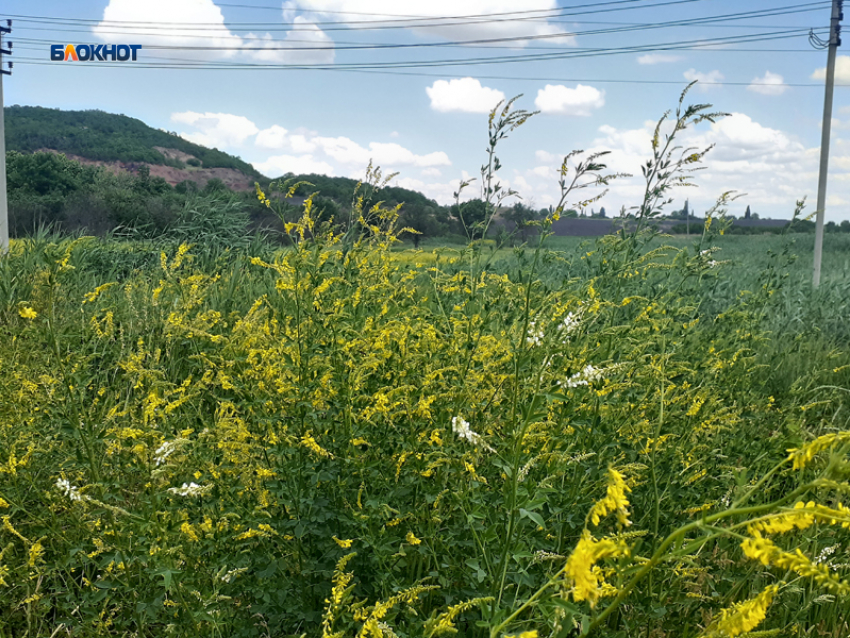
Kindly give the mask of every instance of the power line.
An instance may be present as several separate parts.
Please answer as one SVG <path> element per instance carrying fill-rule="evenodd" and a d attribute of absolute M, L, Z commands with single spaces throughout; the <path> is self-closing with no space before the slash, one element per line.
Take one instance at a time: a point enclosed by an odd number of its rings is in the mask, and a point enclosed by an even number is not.
<path fill-rule="evenodd" d="M 327 49 L 342 50 L 412 48 L 430 48 L 450 46 L 476 46 L 512 42 L 517 43 L 529 41 L 546 40 L 604 35 L 700 25 L 705 21 L 725 21 L 738 19 L 734 13 L 686 20 L 652 23 L 630 26 L 622 26 L 582 31 L 575 31 L 546 34 L 529 35 L 494 38 L 482 38 L 470 40 L 454 40 L 446 42 L 380 43 L 339 45 L 334 43 L 303 48 L 316 50 Z M 243 45 L 237 46 L 211 46 L 154 44 L 146 45 L 146 49 L 199 50 L 294 50 L 290 43 L 282 43 L 280 47 L 268 46 L 252 47 Z M 222 37 L 208 36 L 197 36 L 219 40 Z M 268 42 L 265 38 L 249 38 L 262 40 Z M 120 35 L 140 35 L 122 33 Z M 192 38 L 196 36 L 184 36 L 176 36 Z"/>
<path fill-rule="evenodd" d="M 672 80 L 649 80 L 590 78 L 584 77 L 572 78 L 476 74 L 476 79 L 491 80 L 541 82 L 578 83 L 664 85 L 685 85 L 686 81 Z M 378 75 L 386 75 L 446 79 L 446 74 L 431 73 L 411 71 L 392 71 L 350 68 L 335 68 L 330 65 L 318 68 L 293 66 L 286 67 L 265 65 L 263 66 L 234 66 L 207 70 L 267 71 L 271 70 L 304 71 L 351 72 Z M 716 86 L 777 86 L 773 84 L 754 82 L 716 81 L 700 81 L 699 85 Z M 168 70 L 206 70 L 204 66 L 192 67 L 139 65 L 133 63 L 132 68 L 154 68 Z M 18 63 L 33 66 L 56 66 L 56 64 L 36 58 L 21 58 Z M 823 88 L 823 83 L 783 83 L 782 86 L 802 88 Z M 835 84 L 836 87 L 850 87 L 850 84 Z M 89 64 L 74 65 L 81 68 L 92 66 Z M 104 64 L 97 66 L 116 68 L 114 65 Z"/>
<path fill-rule="evenodd" d="M 116 25 L 114 28 L 131 29 L 135 31 L 103 31 L 103 33 L 113 35 L 139 35 L 141 30 L 156 30 L 160 36 L 162 30 L 189 31 L 218 31 L 224 29 L 251 30 L 261 28 L 267 31 L 309 31 L 319 27 L 326 31 L 344 30 L 405 29 L 413 28 L 407 24 L 364 26 L 357 22 L 332 21 L 284 22 L 272 27 L 265 23 L 181 23 L 172 21 L 158 22 L 126 21 L 109 21 L 89 19 L 57 18 L 42 16 L 20 15 L 14 17 L 22 21 L 40 24 L 63 24 L 89 26 L 93 23 L 98 26 Z M 680 25 L 699 24 L 704 21 L 717 21 L 779 16 L 816 11 L 829 5 L 827 0 L 721 15 L 679 20 Z M 440 28 L 448 26 L 477 26 L 508 21 L 514 22 L 543 19 L 536 17 L 495 18 L 491 16 L 507 14 L 486 14 L 475 20 L 465 19 L 451 23 L 433 21 L 461 20 L 453 17 L 437 18 L 421 18 L 432 23 L 415 25 L 415 29 Z M 562 12 L 550 17 L 565 17 L 571 15 L 604 13 L 622 9 L 597 9 L 600 5 L 619 4 L 623 2 L 608 2 L 582 6 L 593 6 L 594 10 L 571 14 Z M 648 8 L 702 1 L 706 0 L 671 0 L 666 2 L 630 8 Z M 57 31 L 76 32 L 88 32 L 88 29 L 52 29 Z M 662 23 L 645 23 L 638 26 L 654 26 Z M 512 15 L 528 12 L 512 12 Z"/>
<path fill-rule="evenodd" d="M 134 63 L 131 68 L 182 68 L 205 69 L 231 69 L 235 68 L 254 69 L 312 69 L 321 70 L 331 66 L 335 69 L 372 69 L 470 66 L 558 60 L 635 53 L 681 50 L 719 46 L 726 44 L 783 40 L 801 36 L 806 33 L 805 29 L 794 29 L 785 31 L 673 42 L 668 43 L 622 47 L 583 49 L 573 51 L 511 56 L 494 56 L 474 58 L 430 60 L 411 60 L 384 62 L 318 64 L 264 64 L 243 62 L 199 61 L 191 63 L 169 64 Z M 110 63 L 88 62 L 84 66 L 110 66 Z"/>
<path fill-rule="evenodd" d="M 309 23 L 329 27 L 339 24 L 341 28 L 367 29 L 363 25 L 376 24 L 375 28 L 411 28 L 408 23 L 416 23 L 415 28 L 454 26 L 454 23 L 444 23 L 449 20 L 455 21 L 459 24 L 479 24 L 491 22 L 511 21 L 533 19 L 544 19 L 592 13 L 606 13 L 616 11 L 651 8 L 663 6 L 687 4 L 708 0 L 668 0 L 654 4 L 634 6 L 634 2 L 646 2 L 652 0 L 610 0 L 606 2 L 596 2 L 553 9 L 450 16 L 422 16 L 410 17 L 400 16 L 396 19 L 365 21 L 311 21 Z M 14 15 L 9 16 L 18 19 L 27 19 L 62 20 L 71 22 L 126 25 L 131 24 L 160 26 L 167 24 L 179 24 L 174 22 L 110 21 L 75 18 L 54 18 L 42 16 Z M 219 29 L 224 23 L 192 23 L 210 25 Z M 606 9 L 598 9 L 607 5 L 633 5 L 628 7 L 610 7 Z M 591 8 L 591 10 L 574 13 L 568 13 L 572 9 L 584 9 Z M 318 13 L 334 13 L 355 14 L 352 12 L 342 12 L 322 11 Z M 421 22 L 432 22 L 440 21 L 434 24 L 417 24 Z M 399 23 L 404 24 L 382 25 L 386 22 Z M 240 7 L 240 5 L 231 4 L 222 6 Z M 361 14 L 365 15 L 381 15 L 379 14 Z M 822 4 L 816 2 L 808 4 Z M 546 16 L 539 14 L 551 14 Z"/>

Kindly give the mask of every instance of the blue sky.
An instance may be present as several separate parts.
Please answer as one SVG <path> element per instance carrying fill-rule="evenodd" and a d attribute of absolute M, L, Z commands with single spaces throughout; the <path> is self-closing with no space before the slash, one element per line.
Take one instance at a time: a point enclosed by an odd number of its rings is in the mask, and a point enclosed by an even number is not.
<path fill-rule="evenodd" d="M 400 172 L 395 182 L 448 204 L 460 178 L 477 176 L 485 157 L 488 109 L 501 98 L 524 94 L 516 105 L 540 112 L 501 145 L 502 180 L 539 208 L 558 199 L 557 169 L 564 154 L 574 149 L 608 150 L 611 169 L 640 175 L 640 162 L 649 156 L 652 126 L 664 111 L 673 107 L 689 79 L 702 79 L 688 98 L 732 114 L 716 124 L 703 124 L 682 139 L 687 145 L 714 145 L 696 188 L 677 192 L 677 208 L 689 197 L 692 210 L 703 211 L 724 191 L 744 193 L 729 212 L 740 215 L 748 204 L 763 217 L 789 217 L 798 198 L 808 196 L 810 213 L 814 208 L 821 120 L 826 52 L 808 44 L 809 28 L 826 38 L 831 2 L 804 0 L 568 0 L 291 0 L 283 3 L 270 0 L 62 0 L 5 0 L 3 9 L 13 20 L 15 74 L 4 82 L 5 103 L 68 109 L 96 109 L 125 114 L 239 156 L 273 178 L 287 171 L 362 177 L 370 158 L 387 171 Z M 827 220 L 850 220 L 850 100 L 847 87 L 836 88 Z M 50 43 L 143 43 L 137 62 L 101 64 L 48 61 Z M 602 203 L 610 213 L 637 203 L 643 190 L 639 177 L 616 182 Z M 850 57 L 839 56 L 837 83 L 850 85 Z"/>

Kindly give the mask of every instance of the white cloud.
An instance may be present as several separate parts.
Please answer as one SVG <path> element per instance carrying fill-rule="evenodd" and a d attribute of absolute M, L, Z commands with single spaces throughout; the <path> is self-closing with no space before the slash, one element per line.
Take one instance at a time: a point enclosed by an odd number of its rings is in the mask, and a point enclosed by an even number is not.
<path fill-rule="evenodd" d="M 447 166 L 452 164 L 445 152 L 435 152 L 424 155 L 418 155 L 407 149 L 395 143 L 387 143 L 371 142 L 367 149 L 349 138 L 340 136 L 335 138 L 325 137 L 314 137 L 309 141 L 319 147 L 323 153 L 337 162 L 354 167 L 358 169 L 365 168 L 370 161 L 385 169 L 394 169 L 403 166 L 430 167 L 437 166 Z"/>
<path fill-rule="evenodd" d="M 295 29 L 288 32 L 284 40 L 276 40 L 269 32 L 261 35 L 250 33 L 243 38 L 231 32 L 226 25 L 220 8 L 211 0 L 110 0 L 103 13 L 103 20 L 92 28 L 93 34 L 103 42 L 113 42 L 118 31 L 125 39 L 151 47 L 142 51 L 144 55 L 154 59 L 179 57 L 201 60 L 211 60 L 241 56 L 258 62 L 295 64 L 332 63 L 335 57 L 331 38 L 303 16 L 297 16 L 287 21 L 295 22 Z M 156 46 L 164 47 L 187 46 L 204 48 L 201 50 L 155 50 Z M 309 47 L 324 47 L 312 51 Z M 167 20 L 167 29 L 161 24 Z"/>
<path fill-rule="evenodd" d="M 546 163 L 550 163 L 560 161 L 559 157 L 547 151 L 543 150 L 539 150 L 534 153 L 537 161 Z"/>
<path fill-rule="evenodd" d="M 590 116 L 593 109 L 601 108 L 604 104 L 604 92 L 590 86 L 579 84 L 574 89 L 561 85 L 551 85 L 547 84 L 545 88 L 539 90 L 535 102 L 536 107 L 543 113 L 548 113 L 565 115 Z"/>
<path fill-rule="evenodd" d="M 287 136 L 288 130 L 277 125 L 273 125 L 272 127 L 259 131 L 255 140 L 255 144 L 261 148 L 272 149 L 280 149 L 284 148 L 289 144 L 289 140 Z"/>
<path fill-rule="evenodd" d="M 296 134 L 289 136 L 289 144 L 292 150 L 297 153 L 311 153 L 315 151 L 318 145 L 313 140 L 314 135 Z"/>
<path fill-rule="evenodd" d="M 310 155 L 295 156 L 289 155 L 279 155 L 270 157 L 265 162 L 254 162 L 252 165 L 261 173 L 270 177 L 278 177 L 287 173 L 300 174 L 322 174 L 332 176 L 334 175 L 334 167 L 327 162 L 316 160 Z"/>
<path fill-rule="evenodd" d="M 558 6 L 556 0 L 462 0 L 407 0 L 401 3 L 396 0 L 294 0 L 290 5 L 296 5 L 303 10 L 326 16 L 330 19 L 369 22 L 382 19 L 429 18 L 428 27 L 416 28 L 416 22 L 410 23 L 414 32 L 430 39 L 437 37 L 452 40 L 533 36 L 550 36 L 566 33 L 562 25 L 548 22 L 544 19 L 526 20 L 513 20 L 510 15 L 499 16 L 505 19 L 487 20 L 446 20 L 447 15 L 457 18 L 464 16 L 494 16 L 516 12 L 556 10 Z M 551 42 L 562 46 L 575 44 L 575 40 L 570 34 L 536 42 Z M 526 46 L 528 40 L 513 43 L 516 47 Z"/>
<path fill-rule="evenodd" d="M 212 0 L 146 0 L 142 2 L 135 0 L 110 0 L 103 13 L 103 20 L 92 28 L 93 34 L 103 42 L 113 42 L 116 38 L 116 32 L 120 32 L 123 39 L 150 46 L 196 46 L 211 47 L 206 51 L 180 51 L 180 57 L 210 59 L 235 56 L 236 52 L 233 48 L 242 46 L 242 40 L 225 26 L 222 13 Z M 153 57 L 174 57 L 176 52 L 167 50 L 157 53 L 146 52 L 143 48 L 144 53 Z M 169 29 L 163 29 L 160 23 L 167 20 L 169 24 Z M 143 23 L 148 24 L 117 24 L 126 22 Z M 198 25 L 203 25 L 202 31 Z"/>
<path fill-rule="evenodd" d="M 807 194 L 812 195 L 816 182 L 816 149 L 808 149 L 789 134 L 763 125 L 742 113 L 734 113 L 705 128 L 679 133 L 678 142 L 681 147 L 702 149 L 715 145 L 705 158 L 705 169 L 695 175 L 699 189 L 674 189 L 672 195 L 680 207 L 685 198 L 690 198 L 692 207 L 698 210 L 707 208 L 722 193 L 729 190 L 747 194 L 746 202 L 765 217 L 765 211 L 773 212 L 776 217 L 791 215 L 795 199 Z M 643 127 L 636 129 L 620 129 L 610 126 L 600 127 L 600 135 L 587 151 L 612 150 L 605 160 L 611 170 L 630 173 L 635 177 L 613 181 L 610 195 L 602 203 L 610 210 L 616 210 L 622 205 L 631 206 L 639 201 L 645 187 L 640 172 L 641 165 L 651 154 L 651 141 L 655 122 L 646 122 Z M 730 212 L 740 214 L 733 206 Z"/>
<path fill-rule="evenodd" d="M 517 175 L 513 180 L 513 188 L 521 195 L 529 196 L 533 188 L 528 182 L 522 175 Z"/>
<path fill-rule="evenodd" d="M 835 74 L 835 81 L 838 83 L 850 83 L 850 56 L 845 55 L 841 55 L 836 57 Z M 819 80 L 825 80 L 826 76 L 826 67 L 815 70 L 811 77 L 812 79 Z"/>
<path fill-rule="evenodd" d="M 209 147 L 218 148 L 240 146 L 248 137 L 257 134 L 259 130 L 253 122 L 246 117 L 223 113 L 200 113 L 188 111 L 171 114 L 171 121 L 191 126 L 198 130 L 189 133 L 181 132 L 180 136 L 192 142 Z"/>
<path fill-rule="evenodd" d="M 426 92 L 431 100 L 431 108 L 440 112 L 446 112 L 489 113 L 500 101 L 505 99 L 504 93 L 498 90 L 482 86 L 478 80 L 470 77 L 460 79 L 444 80 L 438 80 L 430 87 L 426 87 Z"/>
<path fill-rule="evenodd" d="M 245 36 L 245 46 L 260 49 L 246 52 L 256 61 L 274 64 L 332 64 L 335 57 L 335 52 L 333 48 L 333 40 L 317 26 L 302 16 L 294 17 L 294 30 L 288 31 L 284 40 L 275 40 L 271 34 L 267 33 L 262 36 L 258 36 L 252 33 Z"/>
<path fill-rule="evenodd" d="M 666 63 L 670 63 L 682 60 L 682 56 L 663 54 L 650 53 L 638 57 L 637 60 L 640 65 L 652 65 Z"/>
<path fill-rule="evenodd" d="M 450 180 L 446 182 L 428 182 L 415 178 L 399 176 L 392 181 L 391 184 L 404 188 L 421 192 L 429 198 L 434 200 L 443 205 L 452 205 L 455 201 L 454 194 L 459 187 L 460 183 L 459 179 Z M 461 194 L 462 201 L 477 197 L 478 193 L 473 188 L 467 188 Z"/>
<path fill-rule="evenodd" d="M 716 87 L 718 83 L 723 81 L 724 75 L 718 70 L 713 70 L 707 73 L 699 72 L 692 68 L 682 74 L 690 82 L 697 81 L 698 83 L 697 88 L 704 92 Z"/>
<path fill-rule="evenodd" d="M 350 138 L 322 136 L 316 132 L 303 128 L 288 129 L 278 124 L 259 130 L 253 122 L 242 116 L 220 113 L 199 113 L 189 111 L 171 114 L 172 121 L 194 127 L 194 132 L 180 133 L 182 137 L 206 146 L 227 147 L 239 147 L 244 155 L 247 151 L 242 144 L 253 135 L 253 154 L 275 151 L 274 155 L 252 162 L 256 169 L 268 176 L 276 177 L 288 172 L 354 176 L 359 179 L 370 162 L 382 168 L 385 174 L 402 170 L 406 167 L 420 169 L 422 177 L 438 177 L 442 175 L 438 167 L 452 166 L 448 156 L 443 150 L 419 154 L 397 143 L 373 142 L 363 145 Z"/>
<path fill-rule="evenodd" d="M 754 78 L 752 82 L 747 88 L 748 90 L 765 95 L 775 96 L 783 94 L 788 88 L 784 81 L 783 76 L 766 70 L 765 76 Z"/>

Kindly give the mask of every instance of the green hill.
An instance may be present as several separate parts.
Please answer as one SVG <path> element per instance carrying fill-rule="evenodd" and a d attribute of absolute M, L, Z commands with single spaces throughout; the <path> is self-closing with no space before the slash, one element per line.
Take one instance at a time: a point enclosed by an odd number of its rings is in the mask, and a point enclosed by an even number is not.
<path fill-rule="evenodd" d="M 238 158 L 216 149 L 209 149 L 190 142 L 172 133 L 152 128 L 141 121 L 124 115 L 112 114 L 97 110 L 69 111 L 32 106 L 12 106 L 5 109 L 6 142 L 7 150 L 31 153 L 41 149 L 49 149 L 98 161 L 142 162 L 184 168 L 185 164 L 177 159 L 167 158 L 153 147 L 175 149 L 198 159 L 204 168 L 228 168 L 235 169 L 254 179 L 264 179 L 251 165 Z"/>

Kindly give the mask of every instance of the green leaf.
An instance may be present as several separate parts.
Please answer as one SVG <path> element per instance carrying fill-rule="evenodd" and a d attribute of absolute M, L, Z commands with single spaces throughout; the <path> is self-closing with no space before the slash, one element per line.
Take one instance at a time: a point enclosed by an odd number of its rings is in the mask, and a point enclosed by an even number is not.
<path fill-rule="evenodd" d="M 540 527 L 545 527 L 545 523 L 542 517 L 539 513 L 533 512 L 523 508 L 520 508 L 519 512 L 520 512 L 521 517 L 529 518 Z"/>

